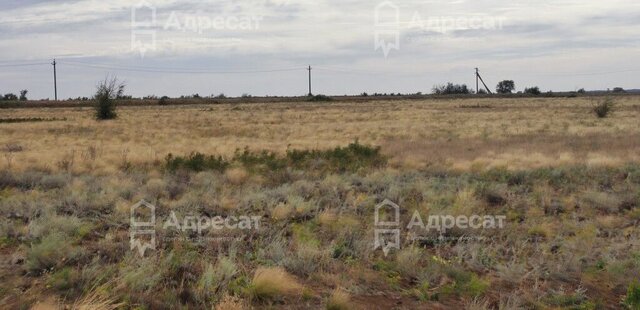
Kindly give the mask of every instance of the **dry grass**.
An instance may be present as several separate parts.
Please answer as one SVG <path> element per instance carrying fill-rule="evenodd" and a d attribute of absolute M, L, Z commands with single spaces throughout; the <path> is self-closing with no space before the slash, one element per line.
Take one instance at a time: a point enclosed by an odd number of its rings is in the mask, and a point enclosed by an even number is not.
<path fill-rule="evenodd" d="M 327 302 L 326 309 L 329 310 L 348 310 L 353 308 L 349 294 L 343 290 L 338 288 L 338 289 L 334 290 Z"/>
<path fill-rule="evenodd" d="M 599 120 L 591 113 L 591 101 L 581 98 L 500 99 L 442 100 L 312 104 L 306 103 L 284 103 L 165 107 L 122 107 L 119 112 L 119 119 L 107 122 L 93 121 L 91 110 L 82 108 L 44 109 L 12 109 L 2 110 L 6 117 L 19 118 L 57 116 L 68 120 L 57 122 L 0 124 L 0 145 L 19 145 L 23 150 L 11 153 L 13 170 L 36 166 L 108 174 L 128 163 L 137 164 L 163 160 L 168 153 L 187 154 L 193 151 L 230 156 L 237 150 L 247 146 L 252 149 L 282 152 L 289 148 L 305 149 L 343 146 L 357 139 L 366 144 L 382 145 L 385 152 L 392 156 L 392 163 L 400 167 L 414 168 L 435 165 L 464 169 L 475 167 L 505 166 L 516 168 L 526 168 L 573 163 L 608 165 L 637 160 L 640 153 L 640 128 L 636 125 L 640 112 L 640 97 L 627 97 L 619 99 L 614 116 Z M 242 183 L 242 173 L 236 172 L 229 178 Z M 466 109 L 461 106 L 476 104 L 486 108 Z M 10 160 L 3 158 L 2 164 L 5 168 Z"/>
<path fill-rule="evenodd" d="M 302 295 L 303 286 L 292 276 L 283 269 L 281 268 L 273 268 L 261 267 L 256 270 L 251 283 L 253 295 L 259 299 L 267 299 L 289 297 L 298 297 Z"/>
<path fill-rule="evenodd" d="M 530 309 L 565 308 L 584 309 L 617 308 L 622 300 L 635 304 L 640 291 L 633 284 L 640 276 L 640 157 L 639 97 L 623 97 L 609 118 L 596 119 L 586 99 L 475 99 L 312 104 L 288 103 L 199 106 L 128 107 L 120 109 L 117 121 L 94 122 L 91 109 L 29 109 L 1 111 L 14 118 L 63 118 L 67 121 L 0 124 L 0 305 L 13 309 L 36 307 L 137 308 L 247 309 L 251 308 L 318 309 L 426 308 L 445 309 Z M 379 146 L 389 157 L 389 165 L 365 165 L 353 170 L 331 169 L 363 158 L 337 154 L 333 157 L 311 157 L 302 164 L 268 155 L 228 161 L 225 169 L 164 169 L 168 152 L 178 156 L 199 152 L 208 155 L 234 156 L 236 149 L 269 150 L 281 154 L 290 149 L 320 149 L 346 145 L 357 139 L 364 144 Z M 227 229 L 196 232 L 160 228 L 172 210 L 182 216 L 261 216 L 260 228 L 243 231 Z M 143 198 L 157 206 L 157 248 L 141 257 L 129 247 L 130 207 Z M 374 207 L 386 198 L 401 205 L 402 248 L 386 255 L 374 247 Z M 499 229 L 452 228 L 443 233 L 424 229 L 405 230 L 417 210 L 422 216 L 505 215 L 507 225 Z"/>

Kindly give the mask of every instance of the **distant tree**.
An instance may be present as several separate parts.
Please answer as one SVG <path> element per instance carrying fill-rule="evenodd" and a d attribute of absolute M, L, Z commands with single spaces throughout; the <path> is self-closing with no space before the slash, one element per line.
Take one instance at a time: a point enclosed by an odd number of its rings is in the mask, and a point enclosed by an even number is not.
<path fill-rule="evenodd" d="M 27 96 L 26 96 L 28 92 L 28 90 L 22 90 L 21 89 L 20 94 L 19 100 L 21 101 L 25 101 L 27 100 Z"/>
<path fill-rule="evenodd" d="M 578 90 L 577 93 L 582 94 L 586 93 L 586 90 L 583 88 L 582 88 Z"/>
<path fill-rule="evenodd" d="M 115 100 L 123 96 L 125 87 L 124 83 L 118 81 L 116 77 L 110 78 L 106 77 L 104 81 L 100 82 L 97 86 L 97 90 L 94 96 L 95 103 L 96 119 L 101 120 L 107 120 L 114 119 L 117 117 Z"/>
<path fill-rule="evenodd" d="M 511 94 L 515 89 L 515 84 L 513 80 L 505 80 L 498 83 L 496 88 L 496 92 L 500 94 Z"/>
<path fill-rule="evenodd" d="M 13 101 L 18 100 L 18 96 L 14 95 L 16 94 L 10 93 L 8 93 L 4 95 L 3 99 L 9 101 Z"/>
<path fill-rule="evenodd" d="M 440 95 L 466 94 L 470 94 L 471 92 L 467 85 L 463 84 L 458 84 L 448 83 L 445 85 L 437 85 L 433 87 L 432 92 L 433 94 Z"/>
<path fill-rule="evenodd" d="M 170 98 L 167 96 L 163 96 L 159 99 L 158 104 L 161 105 L 166 105 L 169 103 L 167 102 Z"/>
<path fill-rule="evenodd" d="M 541 93 L 539 87 L 535 86 L 536 87 L 526 88 L 525 88 L 524 92 L 525 94 L 536 95 L 540 95 Z"/>
<path fill-rule="evenodd" d="M 619 87 L 615 87 L 613 90 L 614 93 L 622 93 L 626 91 L 623 88 Z"/>

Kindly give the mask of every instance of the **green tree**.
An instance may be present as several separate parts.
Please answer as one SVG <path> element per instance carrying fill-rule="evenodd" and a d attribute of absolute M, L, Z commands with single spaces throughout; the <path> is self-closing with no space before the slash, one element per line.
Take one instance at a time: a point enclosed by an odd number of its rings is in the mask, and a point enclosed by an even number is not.
<path fill-rule="evenodd" d="M 124 92 L 125 84 L 118 81 L 116 77 L 111 78 L 107 77 L 104 81 L 100 82 L 97 86 L 96 94 L 94 95 L 96 116 L 96 120 L 105 120 L 114 119 L 117 117 L 115 100 L 121 97 Z"/>
<path fill-rule="evenodd" d="M 21 101 L 25 101 L 27 100 L 27 96 L 26 96 L 28 92 L 28 90 L 22 90 L 21 89 L 20 94 L 19 100 Z"/>
<path fill-rule="evenodd" d="M 513 80 L 505 80 L 500 82 L 499 82 L 496 88 L 496 92 L 500 94 L 511 94 L 515 89 L 515 84 Z"/>
<path fill-rule="evenodd" d="M 539 87 L 535 86 L 536 87 L 525 88 L 524 92 L 525 94 L 536 95 L 540 95 L 541 93 Z"/>

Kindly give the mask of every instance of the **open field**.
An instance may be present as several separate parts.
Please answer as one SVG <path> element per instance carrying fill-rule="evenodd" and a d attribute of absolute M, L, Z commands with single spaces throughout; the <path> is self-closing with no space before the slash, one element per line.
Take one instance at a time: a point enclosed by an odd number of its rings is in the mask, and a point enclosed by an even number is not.
<path fill-rule="evenodd" d="M 599 120 L 591 111 L 598 98 L 516 98 L 450 99 L 311 103 L 301 102 L 168 106 L 120 107 L 117 120 L 95 122 L 91 108 L 66 108 L 0 109 L 0 304 L 4 308 L 17 308 L 65 306 L 90 309 L 169 308 L 413 309 L 418 308 L 449 309 L 616 309 L 640 305 L 640 249 L 640 96 L 617 97 L 613 115 Z M 130 207 L 143 199 L 155 206 L 157 247 L 141 256 L 130 248 Z M 227 227 L 196 232 L 186 230 L 171 231 L 162 223 L 173 214 L 184 216 L 260 217 L 260 225 L 245 231 Z M 400 205 L 401 246 L 387 255 L 375 248 L 375 207 L 386 199 Z M 475 229 L 457 227 L 439 232 L 409 225 L 418 213 L 425 219 L 429 216 L 504 216 L 504 227 Z M 215 156 L 198 158 L 194 152 Z"/>
<path fill-rule="evenodd" d="M 593 102 L 599 100 L 590 98 L 393 101 L 362 103 L 326 103 L 322 104 L 300 103 L 219 105 L 175 107 L 129 107 L 121 109 L 119 119 L 99 124 L 91 118 L 93 111 L 88 108 L 66 109 L 2 109 L 2 118 L 58 118 L 66 121 L 37 122 L 18 124 L 1 124 L 0 146 L 18 144 L 24 149 L 13 157 L 12 163 L 15 169 L 49 166 L 54 169 L 57 163 L 75 154 L 77 164 L 72 168 L 78 172 L 89 170 L 111 172 L 125 159 L 137 164 L 163 159 L 168 153 L 183 154 L 195 151 L 211 154 L 232 155 L 237 148 L 283 152 L 288 148 L 328 148 L 345 145 L 357 139 L 363 143 L 382 146 L 384 152 L 390 156 L 393 166 L 414 168 L 435 165 L 450 168 L 501 166 L 512 168 L 528 168 L 567 164 L 619 164 L 640 159 L 640 128 L 637 123 L 640 112 L 640 97 L 625 97 L 618 100 L 617 113 L 608 119 L 597 119 L 591 111 Z M 89 163 L 80 156 L 90 148 L 95 148 L 97 158 Z"/>

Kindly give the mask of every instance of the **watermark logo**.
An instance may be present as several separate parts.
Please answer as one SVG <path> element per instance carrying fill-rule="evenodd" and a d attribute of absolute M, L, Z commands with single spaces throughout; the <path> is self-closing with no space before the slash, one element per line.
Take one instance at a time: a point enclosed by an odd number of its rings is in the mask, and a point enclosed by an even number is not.
<path fill-rule="evenodd" d="M 498 31 L 504 28 L 506 17 L 475 13 L 451 15 L 447 16 L 441 15 L 423 15 L 418 11 L 413 11 L 413 15 L 409 16 L 406 11 L 401 11 L 399 6 L 390 1 L 385 1 L 378 4 L 374 10 L 374 51 L 382 50 L 385 58 L 390 55 L 391 49 L 400 50 L 400 36 L 404 33 L 403 42 L 414 42 L 420 40 L 440 40 L 450 35 L 457 36 L 456 32 L 462 37 L 476 37 L 481 36 L 487 31 Z"/>
<path fill-rule="evenodd" d="M 157 24 L 157 15 L 156 8 L 147 1 L 143 0 L 131 8 L 131 50 L 139 52 L 142 59 L 149 50 L 156 51 L 157 39 L 157 34 L 155 28 Z"/>
<path fill-rule="evenodd" d="M 261 226 L 262 216 L 219 216 L 200 216 L 190 215 L 180 216 L 173 210 L 164 221 L 157 221 L 163 224 L 156 226 L 156 206 L 144 200 L 130 206 L 130 250 L 137 250 L 140 256 L 144 257 L 147 250 L 156 250 L 158 241 L 168 241 L 175 240 L 195 242 L 215 242 L 231 240 L 238 240 L 232 235 L 238 236 L 237 231 L 258 230 Z M 157 229 L 162 229 L 159 239 Z"/>
<path fill-rule="evenodd" d="M 198 34 L 203 34 L 208 31 L 227 30 L 233 31 L 240 30 L 258 30 L 263 17 L 261 16 L 246 15 L 238 16 L 233 15 L 225 16 L 210 16 L 203 14 L 180 14 L 176 11 L 172 11 L 163 26 L 163 30 L 185 32 L 190 32 Z"/>
<path fill-rule="evenodd" d="M 409 242 L 419 241 L 432 242 L 440 242 L 456 240 L 461 241 L 465 240 L 470 241 L 480 241 L 486 238 L 472 234 L 460 234 L 452 236 L 447 236 L 447 234 L 454 230 L 462 231 L 469 230 L 492 230 L 504 228 L 506 223 L 506 216 L 502 215 L 470 215 L 472 216 L 462 215 L 457 216 L 449 215 L 432 215 L 424 216 L 417 210 L 413 213 L 410 220 L 406 226 L 401 222 L 400 213 L 400 206 L 393 202 L 387 199 L 375 207 L 375 214 L 374 223 L 375 229 L 374 250 L 381 249 L 386 257 L 392 249 L 400 250 L 401 246 L 401 238 L 402 230 L 406 228 L 407 234 L 406 240 Z"/>
<path fill-rule="evenodd" d="M 382 50 L 385 58 L 387 58 L 392 49 L 400 50 L 400 8 L 391 1 L 386 1 L 376 5 L 374 12 L 374 51 Z"/>
<path fill-rule="evenodd" d="M 374 249 L 382 248 L 384 255 L 387 256 L 391 249 L 400 249 L 400 236 L 401 232 L 400 227 L 400 206 L 387 199 L 375 207 L 375 234 Z"/>
<path fill-rule="evenodd" d="M 174 46 L 188 42 L 199 45 L 203 42 L 212 41 L 211 34 L 216 31 L 215 36 L 218 40 L 222 37 L 228 36 L 227 32 L 258 31 L 265 16 L 261 15 L 215 14 L 210 14 L 205 11 L 169 11 L 161 12 L 147 0 L 143 0 L 131 7 L 131 51 L 138 52 L 143 59 L 149 51 L 156 51 L 165 46 Z M 186 37 L 188 34 L 194 34 L 205 38 Z M 181 36 L 180 40 L 169 37 L 170 35 Z M 234 34 L 229 40 L 238 41 Z"/>
<path fill-rule="evenodd" d="M 155 228 L 156 222 L 156 207 L 144 200 L 141 201 L 130 207 L 130 250 L 137 250 L 140 256 L 144 256 L 147 249 L 154 250 L 156 249 L 156 232 Z"/>

